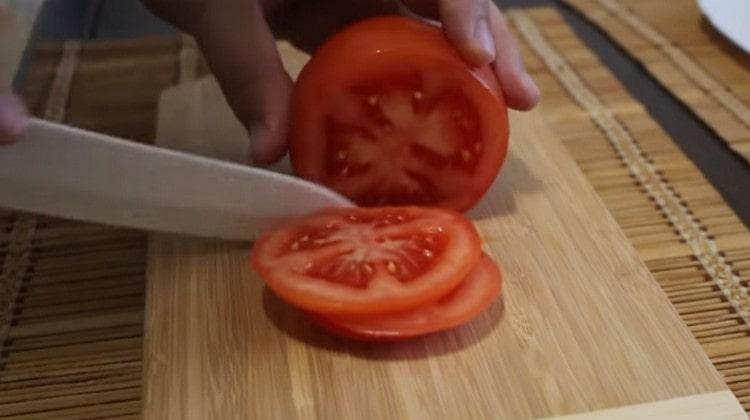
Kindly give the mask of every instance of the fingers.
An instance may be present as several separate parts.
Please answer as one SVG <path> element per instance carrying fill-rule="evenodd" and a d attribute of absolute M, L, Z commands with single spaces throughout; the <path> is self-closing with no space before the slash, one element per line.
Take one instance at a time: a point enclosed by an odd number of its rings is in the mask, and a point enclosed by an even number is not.
<path fill-rule="evenodd" d="M 466 60 L 475 65 L 480 66 L 488 64 L 494 60 L 496 55 L 495 41 L 490 29 L 488 0 L 438 0 L 439 15 L 446 35 L 465 57 Z"/>
<path fill-rule="evenodd" d="M 264 18 L 262 9 L 256 1 L 238 0 L 239 1 L 210 3 L 215 7 L 207 7 L 204 17 L 195 34 L 210 66 L 220 84 L 229 104 L 249 132 L 251 141 L 251 159 L 260 164 L 269 164 L 281 158 L 285 154 L 289 107 L 292 91 L 292 83 L 285 71 L 272 34 Z"/>
<path fill-rule="evenodd" d="M 510 31 L 504 17 L 494 3 L 490 8 L 490 23 L 496 48 L 496 55 L 493 65 L 507 103 L 509 107 L 519 110 L 530 110 L 539 102 L 540 92 L 534 81 L 526 71 L 520 53 L 513 35 Z"/>
<path fill-rule="evenodd" d="M 496 53 L 495 39 L 492 34 L 489 16 L 490 9 L 488 0 L 401 0 L 403 4 L 411 11 L 424 17 L 440 20 L 446 35 L 459 51 L 467 62 L 476 66 L 481 66 L 489 64 L 494 60 Z"/>
<path fill-rule="evenodd" d="M 538 103 L 540 95 L 538 88 L 526 71 L 513 35 L 510 31 L 504 18 L 498 7 L 490 0 L 400 0 L 412 12 L 428 18 L 437 18 L 442 22 L 446 35 L 469 63 L 478 66 L 492 63 L 509 107 L 519 110 L 529 110 Z"/>
<path fill-rule="evenodd" d="M 251 143 L 251 159 L 257 164 L 269 164 L 280 159 L 286 151 L 287 122 L 292 90 L 292 82 L 284 69 L 276 47 L 275 41 L 264 17 L 264 12 L 274 9 L 278 2 L 273 0 L 235 0 L 215 1 L 187 0 L 183 2 L 175 0 L 145 0 L 146 4 L 155 12 L 190 33 L 195 37 L 231 108 L 249 132 Z"/>
<path fill-rule="evenodd" d="M 28 124 L 28 114 L 20 99 L 10 92 L 0 92 L 0 145 L 5 144 L 9 144 L 17 140 L 24 132 Z"/>
<path fill-rule="evenodd" d="M 237 8 L 213 7 L 209 13 L 198 38 L 207 59 L 221 86 L 230 105 L 249 132 L 251 143 L 251 158 L 255 163 L 270 164 L 280 159 L 286 151 L 286 139 L 288 128 L 288 116 L 293 83 L 285 71 L 276 47 L 275 40 L 264 18 L 263 11 L 256 1 L 239 0 Z"/>

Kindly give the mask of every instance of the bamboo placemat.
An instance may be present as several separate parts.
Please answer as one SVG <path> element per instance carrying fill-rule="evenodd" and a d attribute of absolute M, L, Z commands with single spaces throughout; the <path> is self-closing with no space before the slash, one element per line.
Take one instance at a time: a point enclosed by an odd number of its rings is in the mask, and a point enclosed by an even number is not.
<path fill-rule="evenodd" d="M 681 316 L 746 409 L 750 409 L 750 338 L 748 334 L 748 319 L 750 304 L 747 287 L 750 280 L 750 233 L 717 192 L 650 116 L 642 105 L 636 102 L 612 74 L 583 43 L 554 9 L 541 8 L 526 12 L 518 11 L 509 13 L 509 19 L 522 43 L 524 56 L 544 95 L 542 107 L 545 115 L 629 238 Z"/>
<path fill-rule="evenodd" d="M 3 264 L 0 274 L 0 417 L 25 418 L 138 418 L 141 410 L 142 348 L 146 247 L 146 235 L 139 232 L 4 211 L 0 214 L 0 257 Z M 179 39 L 169 38 L 112 44 L 104 42 L 54 44 L 38 48 L 23 94 L 32 112 L 37 116 L 148 142 L 153 136 L 157 97 L 160 91 L 175 82 Z"/>
<path fill-rule="evenodd" d="M 578 10 L 595 23 L 639 61 L 665 86 L 705 122 L 736 152 L 750 162 L 750 57 L 717 32 L 703 16 L 695 0 L 654 1 L 650 0 L 630 0 L 626 2 L 614 0 L 563 0 L 568 4 Z"/>
<path fill-rule="evenodd" d="M 748 282 L 750 278 L 750 233 L 706 180 L 643 109 L 574 34 L 554 9 L 542 8 L 509 13 L 529 67 L 544 92 L 543 107 L 545 115 L 616 218 L 676 308 L 745 407 L 750 410 L 750 338 L 748 334 Z M 143 233 L 2 211 L 0 215 L 0 260 L 3 264 L 0 314 L 6 314 L 0 341 L 0 416 L 74 418 L 136 416 L 140 409 L 142 315 L 146 241 Z M 36 114 L 144 142 L 152 141 L 157 97 L 163 88 L 189 77 L 192 62 L 198 75 L 207 71 L 192 42 L 179 36 L 116 42 L 97 41 L 68 44 L 65 60 L 60 43 L 43 46 L 37 52 L 26 83 L 25 96 Z M 64 96 L 58 93 L 60 74 L 74 69 Z M 61 113 L 48 113 L 52 103 L 62 103 Z"/>

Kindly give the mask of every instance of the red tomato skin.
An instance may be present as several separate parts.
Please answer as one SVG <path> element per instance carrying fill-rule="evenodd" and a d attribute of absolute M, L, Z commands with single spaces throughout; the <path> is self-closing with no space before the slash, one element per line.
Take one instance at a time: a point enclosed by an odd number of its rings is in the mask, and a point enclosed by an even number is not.
<path fill-rule="evenodd" d="M 355 23 L 332 35 L 314 54 L 306 67 L 317 67 L 319 63 L 337 63 L 337 66 L 324 66 L 332 77 L 348 71 L 352 64 L 364 64 L 377 55 L 391 52 L 418 57 L 425 60 L 432 59 L 466 68 L 489 90 L 505 104 L 497 79 L 491 66 L 471 67 L 464 61 L 459 52 L 445 37 L 440 27 L 401 16 L 379 16 Z M 304 83 L 310 74 L 303 69 L 297 80 Z M 360 62 L 340 62 L 340 57 Z"/>
<path fill-rule="evenodd" d="M 374 342 L 390 342 L 401 341 L 444 331 L 457 327 L 470 321 L 491 305 L 494 300 L 501 294 L 503 283 L 502 274 L 499 268 L 485 253 L 477 264 L 485 277 L 482 285 L 483 289 L 481 296 L 476 299 L 471 308 L 464 308 L 466 311 L 449 318 L 439 320 L 432 326 L 415 325 L 410 328 L 399 329 L 392 326 L 388 327 L 381 321 L 379 326 L 378 316 L 371 318 L 370 325 L 353 323 L 345 318 L 333 318 L 318 314 L 309 314 L 313 320 L 325 329 L 337 335 L 359 341 Z M 420 310 L 420 308 L 405 312 L 408 316 Z M 464 284 L 457 286 L 457 291 Z M 469 276 L 476 275 L 473 271 Z M 428 304 L 424 306 L 436 305 Z"/>
<path fill-rule="evenodd" d="M 486 162 L 481 166 L 486 169 L 472 178 L 472 185 L 465 185 L 465 197 L 435 205 L 463 212 L 474 206 L 484 195 L 490 187 L 506 158 L 508 150 L 509 128 L 506 104 L 493 69 L 489 65 L 479 68 L 470 67 L 446 38 L 439 27 L 409 18 L 385 15 L 356 23 L 335 34 L 314 54 L 297 79 L 292 101 L 289 143 L 290 160 L 297 174 L 304 178 L 327 185 L 322 166 L 322 158 L 310 159 L 311 154 L 321 153 L 323 138 L 312 133 L 322 132 L 323 106 L 344 80 L 352 80 L 353 74 L 362 74 L 378 60 L 399 62 L 405 69 L 414 63 L 435 68 L 435 74 L 450 72 L 464 74 L 477 85 L 472 87 L 474 102 L 483 110 L 493 110 L 491 117 L 485 114 L 484 122 L 487 127 L 482 138 L 491 139 L 492 144 L 485 145 Z"/>

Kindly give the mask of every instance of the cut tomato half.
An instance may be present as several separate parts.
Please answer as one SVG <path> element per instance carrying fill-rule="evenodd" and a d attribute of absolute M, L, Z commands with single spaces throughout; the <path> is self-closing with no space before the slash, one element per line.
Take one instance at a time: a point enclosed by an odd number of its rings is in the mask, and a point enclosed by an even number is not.
<path fill-rule="evenodd" d="M 254 246 L 251 259 L 253 266 L 271 289 L 284 300 L 307 311 L 332 315 L 357 315 L 386 313 L 409 309 L 438 300 L 457 286 L 475 266 L 481 255 L 479 236 L 473 224 L 461 214 L 444 209 L 413 207 L 387 207 L 383 208 L 354 208 L 327 210 L 289 223 L 261 237 Z"/>
<path fill-rule="evenodd" d="M 489 306 L 500 293 L 502 285 L 501 272 L 494 262 L 484 254 L 478 264 L 455 290 L 437 302 L 425 305 L 409 311 L 399 313 L 374 316 L 340 318 L 312 315 L 322 326 L 337 334 L 365 341 L 389 341 L 405 339 L 449 329 L 468 322 Z"/>
<path fill-rule="evenodd" d="M 296 173 L 300 176 L 332 188 L 364 206 L 401 205 L 439 206 L 462 211 L 471 207 L 483 196 L 494 180 L 506 156 L 508 145 L 507 109 L 491 67 L 473 69 L 466 64 L 438 27 L 404 17 L 379 17 L 357 23 L 333 36 L 314 55 L 297 78 L 292 107 L 292 123 L 289 142 L 291 160 Z"/>

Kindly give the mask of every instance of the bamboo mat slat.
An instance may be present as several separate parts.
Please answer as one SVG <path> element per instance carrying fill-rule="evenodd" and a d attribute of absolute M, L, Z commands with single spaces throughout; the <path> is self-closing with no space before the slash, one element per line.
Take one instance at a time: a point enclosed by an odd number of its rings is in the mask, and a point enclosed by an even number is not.
<path fill-rule="evenodd" d="M 694 0 L 653 1 L 649 0 L 630 0 L 626 2 L 613 0 L 563 0 L 604 30 L 604 31 L 634 57 L 664 85 L 708 125 L 737 153 L 750 162 L 750 57 L 727 40 L 705 19 Z"/>
<path fill-rule="evenodd" d="M 527 64 L 544 93 L 542 111 L 627 235 L 683 319 L 747 410 L 750 406 L 750 338 L 748 334 L 748 282 L 750 278 L 750 233 L 717 193 L 640 105 L 574 34 L 554 9 L 542 8 L 508 14 L 521 45 Z M 21 418 L 51 418 L 136 417 L 141 410 L 140 390 L 145 239 L 142 233 L 0 210 L 0 287 L 0 346 L 0 414 Z M 34 114 L 143 142 L 152 142 L 157 99 L 163 88 L 208 72 L 190 37 L 162 37 L 128 41 L 93 41 L 80 44 L 49 44 L 38 48 L 23 92 Z M 50 99 L 62 72 L 70 76 L 68 94 Z"/>

